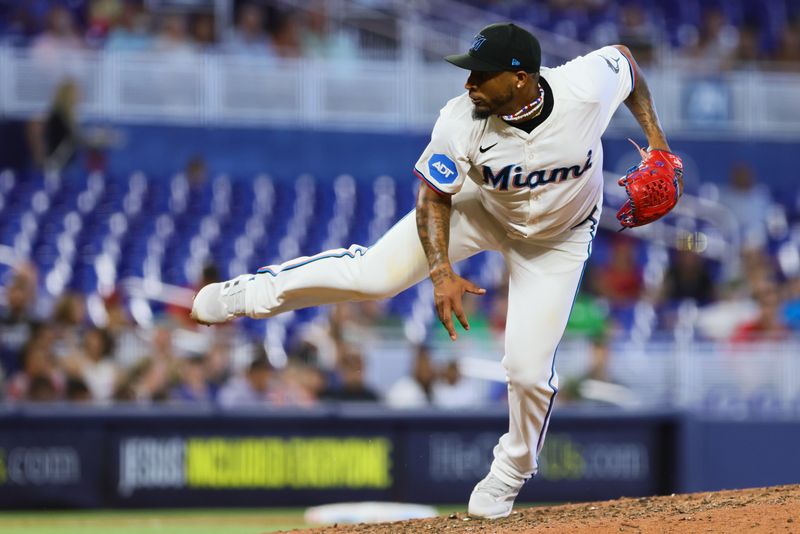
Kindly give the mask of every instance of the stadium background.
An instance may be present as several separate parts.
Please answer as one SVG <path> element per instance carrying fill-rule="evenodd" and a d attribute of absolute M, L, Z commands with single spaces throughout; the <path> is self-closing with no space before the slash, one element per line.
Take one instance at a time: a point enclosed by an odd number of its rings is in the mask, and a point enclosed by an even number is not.
<path fill-rule="evenodd" d="M 686 195 L 674 213 L 656 224 L 619 235 L 613 216 L 622 200 L 615 178 L 637 159 L 625 137 L 642 138 L 628 110 L 620 109 L 605 138 L 606 208 L 580 295 L 557 360 L 563 384 L 540 475 L 523 493 L 523 500 L 573 500 L 798 482 L 794 453 L 800 412 L 800 199 L 794 162 L 800 131 L 800 4 L 793 0 L 699 0 L 424 2 L 362 1 L 0 0 L 0 242 L 1 310 L 0 506 L 10 508 L 70 507 L 295 506 L 360 498 L 461 503 L 488 466 L 491 447 L 506 425 L 501 357 L 506 281 L 500 257 L 486 253 L 459 265 L 462 274 L 491 289 L 486 296 L 469 302 L 472 330 L 452 345 L 435 319 L 427 281 L 387 301 L 302 310 L 273 319 L 200 330 L 186 318 L 193 291 L 205 282 L 351 243 L 370 244 L 412 207 L 417 183 L 409 170 L 427 141 L 439 107 L 461 90 L 465 74 L 439 61 L 442 55 L 463 49 L 477 29 L 492 21 L 509 19 L 532 28 L 542 41 L 545 65 L 555 65 L 604 43 L 626 43 L 645 70 L 672 146 L 685 159 Z"/>

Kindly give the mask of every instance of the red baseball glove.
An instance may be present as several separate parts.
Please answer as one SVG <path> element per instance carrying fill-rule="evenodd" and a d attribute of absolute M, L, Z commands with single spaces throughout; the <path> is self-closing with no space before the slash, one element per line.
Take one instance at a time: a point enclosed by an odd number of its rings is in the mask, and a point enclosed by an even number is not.
<path fill-rule="evenodd" d="M 628 199 L 617 213 L 617 218 L 624 228 L 637 227 L 653 222 L 668 213 L 676 204 L 682 193 L 683 185 L 682 179 L 683 167 L 681 158 L 669 151 L 656 149 L 647 151 L 638 146 L 634 141 L 629 139 L 638 150 L 642 158 L 642 162 L 628 170 L 618 183 L 626 189 Z"/>

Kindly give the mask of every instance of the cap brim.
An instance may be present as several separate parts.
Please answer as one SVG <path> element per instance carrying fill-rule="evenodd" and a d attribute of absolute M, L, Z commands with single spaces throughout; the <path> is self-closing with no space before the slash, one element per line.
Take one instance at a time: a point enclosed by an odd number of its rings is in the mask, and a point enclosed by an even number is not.
<path fill-rule="evenodd" d="M 444 57 L 446 61 L 454 65 L 463 69 L 475 71 L 496 72 L 510 70 L 496 64 L 487 62 L 474 57 L 468 54 L 464 54 L 452 55 Z"/>

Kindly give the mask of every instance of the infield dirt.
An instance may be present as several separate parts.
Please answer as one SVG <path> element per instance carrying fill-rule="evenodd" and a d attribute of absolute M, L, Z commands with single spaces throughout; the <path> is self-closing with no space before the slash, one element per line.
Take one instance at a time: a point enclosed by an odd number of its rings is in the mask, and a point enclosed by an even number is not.
<path fill-rule="evenodd" d="M 746 533 L 800 533 L 800 485 L 792 485 L 731 491 L 639 498 L 624 498 L 611 501 L 528 508 L 515 512 L 508 518 L 493 521 L 468 519 L 464 512 L 430 519 L 367 525 L 361 524 L 302 530 L 293 532 L 329 534 L 357 533 L 362 534 L 429 533 L 552 533 L 630 534 L 717 533 L 731 534 Z"/>

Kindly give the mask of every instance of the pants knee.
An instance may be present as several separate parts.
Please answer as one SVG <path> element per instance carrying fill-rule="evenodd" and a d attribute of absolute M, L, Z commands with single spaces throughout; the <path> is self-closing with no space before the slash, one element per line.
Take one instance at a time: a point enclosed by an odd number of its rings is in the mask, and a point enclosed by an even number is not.
<path fill-rule="evenodd" d="M 551 354 L 549 355 L 538 355 L 535 357 L 526 358 L 521 361 L 509 361 L 508 356 L 504 360 L 504 364 L 509 382 L 514 386 L 526 390 L 533 390 L 543 388 L 552 389 L 548 384 L 552 381 L 555 375 Z"/>
<path fill-rule="evenodd" d="M 379 287 L 374 288 L 369 289 L 371 290 L 361 292 L 362 297 L 360 298 L 363 300 L 383 300 L 391 298 L 396 296 L 397 292 L 393 291 L 388 291 Z"/>
<path fill-rule="evenodd" d="M 394 277 L 386 269 L 374 269 L 369 267 L 364 257 L 348 274 L 352 277 L 349 285 L 359 292 L 362 300 L 379 300 L 394 297 L 404 289 L 401 282 Z"/>

